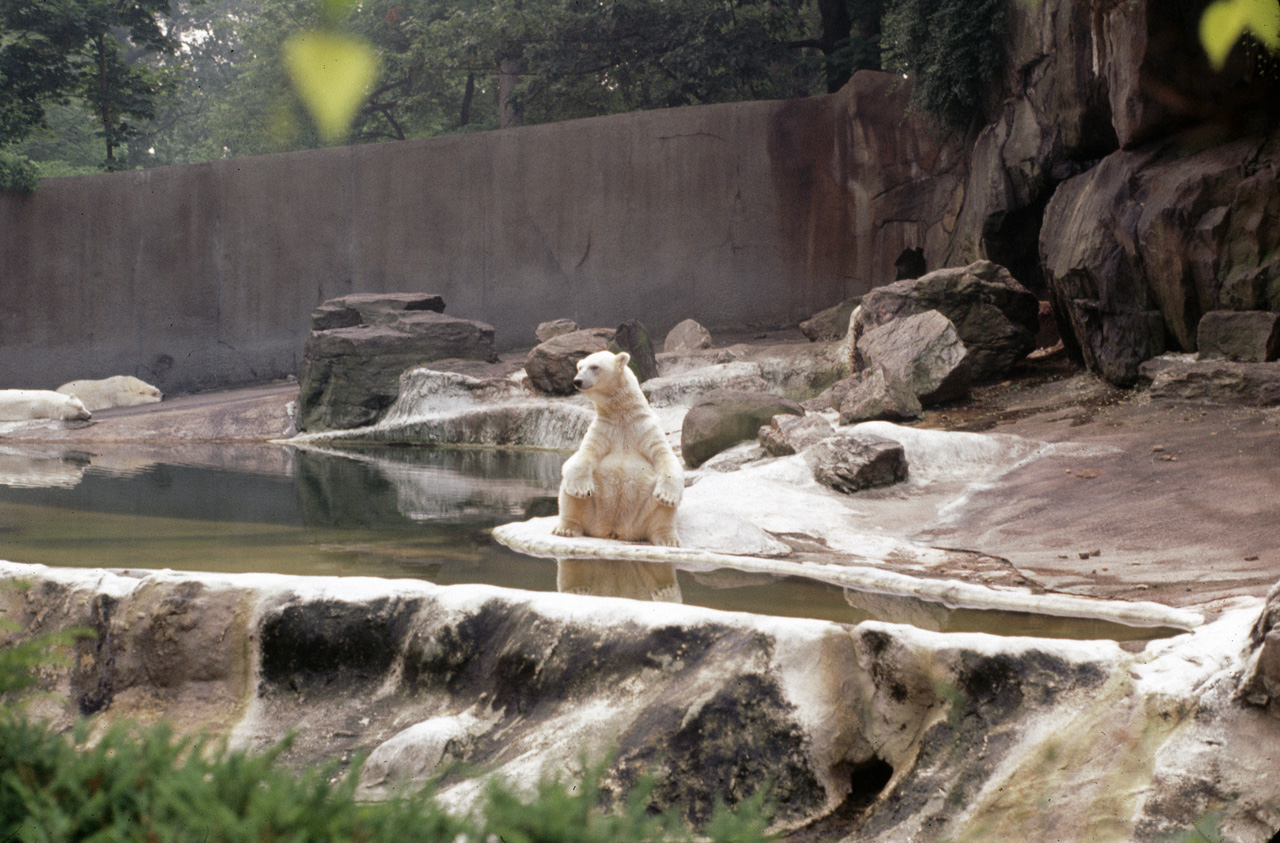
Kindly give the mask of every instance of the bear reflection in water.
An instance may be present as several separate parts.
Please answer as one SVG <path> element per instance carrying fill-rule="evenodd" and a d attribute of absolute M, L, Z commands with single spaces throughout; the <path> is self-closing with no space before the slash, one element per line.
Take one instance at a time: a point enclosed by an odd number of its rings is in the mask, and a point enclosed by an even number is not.
<path fill-rule="evenodd" d="M 557 590 L 564 593 L 614 597 L 624 597 L 638 600 L 682 603 L 682 597 L 673 564 L 666 563 L 597 559 L 557 559 Z"/>

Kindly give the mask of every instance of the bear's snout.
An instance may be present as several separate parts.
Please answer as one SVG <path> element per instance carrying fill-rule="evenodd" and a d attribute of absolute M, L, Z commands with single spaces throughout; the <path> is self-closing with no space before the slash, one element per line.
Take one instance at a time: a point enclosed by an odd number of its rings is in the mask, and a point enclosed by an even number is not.
<path fill-rule="evenodd" d="M 584 380 L 580 376 L 573 379 L 573 384 L 576 388 L 580 389 L 584 388 L 585 384 Z"/>

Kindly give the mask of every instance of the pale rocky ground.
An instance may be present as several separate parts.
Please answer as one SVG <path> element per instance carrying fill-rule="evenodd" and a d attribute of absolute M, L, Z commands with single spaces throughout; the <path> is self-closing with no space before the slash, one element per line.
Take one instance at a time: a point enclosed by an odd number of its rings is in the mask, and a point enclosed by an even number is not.
<path fill-rule="evenodd" d="M 1205 618 L 1193 633 L 1146 642 L 1080 641 L 937 632 L 878 620 L 855 626 L 723 612 L 664 603 L 379 579 L 81 571 L 0 563 L 0 578 L 27 580 L 30 591 L 0 590 L 0 612 L 30 633 L 84 623 L 100 631 L 71 667 L 47 677 L 72 710 L 43 697 L 42 712 L 65 723 L 76 711 L 144 719 L 176 717 L 180 731 L 209 729 L 245 746 L 265 746 L 299 729 L 289 761 L 299 767 L 369 752 L 360 791 L 373 798 L 438 773 L 451 759 L 480 765 L 525 784 L 543 770 L 573 770 L 583 747 L 617 752 L 605 783 L 621 789 L 655 764 L 661 781 L 655 798 L 700 821 L 714 797 L 736 799 L 769 780 L 781 802 L 776 828 L 794 841 L 1162 840 L 1197 826 L 1220 829 L 1223 839 L 1267 843 L 1280 827 L 1280 723 L 1256 679 L 1264 595 L 1280 574 L 1280 535 L 1274 517 L 1280 463 L 1280 414 L 1275 410 L 1156 403 L 1050 358 L 898 432 L 908 453 L 926 454 L 906 486 L 844 498 L 796 478 L 798 457 L 758 462 L 748 444 L 692 473 L 685 506 L 704 525 L 735 499 L 734 517 L 780 534 L 796 514 L 786 564 L 867 563 L 880 572 L 1048 600 L 1095 598 L 1109 606 L 1155 603 Z M 0 429 L 0 448 L 54 454 L 68 451 L 144 461 L 164 454 L 215 466 L 221 442 L 259 443 L 238 459 L 271 460 L 288 428 L 283 411 L 297 386 L 279 385 L 170 399 L 161 405 L 101 412 L 90 426 L 30 425 Z M 751 343 L 741 356 L 764 361 L 814 353 L 785 335 Z M 461 808 L 478 793 L 474 780 L 447 779 L 440 795 Z M 756 483 L 756 500 L 721 490 Z"/>
<path fill-rule="evenodd" d="M 1096 597 L 1158 601 L 1174 607 L 1207 606 L 1237 596 L 1261 597 L 1280 576 L 1280 537 L 1275 502 L 1280 496 L 1280 410 L 1150 401 L 1141 390 L 1119 390 L 1059 357 L 1021 365 L 1009 380 L 976 388 L 970 400 L 929 411 L 916 428 L 1010 434 L 1043 443 L 1071 443 L 1082 447 L 1024 462 L 947 509 L 942 518 L 917 502 L 906 506 L 892 490 L 860 496 L 858 508 L 894 534 L 925 545 L 972 551 L 1006 560 L 1026 579 L 1049 590 Z M 182 452 L 184 462 L 218 465 L 220 443 L 269 442 L 290 434 L 285 406 L 296 397 L 296 384 L 278 384 L 168 398 L 163 404 L 101 411 L 90 424 L 33 424 L 0 430 L 0 446 L 27 451 L 101 450 L 153 458 Z M 776 357 L 812 352 L 812 346 L 793 332 L 774 332 L 764 339 L 751 335 L 718 338 L 721 347 L 745 340 L 753 355 Z M 496 365 L 468 364 L 468 375 L 505 375 L 518 370 L 524 355 L 513 352 Z M 261 459 L 270 460 L 272 448 L 263 448 Z"/>

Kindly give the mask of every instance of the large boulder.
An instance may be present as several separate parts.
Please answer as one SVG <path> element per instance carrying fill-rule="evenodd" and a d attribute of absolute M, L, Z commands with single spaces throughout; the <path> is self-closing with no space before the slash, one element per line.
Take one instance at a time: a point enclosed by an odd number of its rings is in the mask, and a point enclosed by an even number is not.
<path fill-rule="evenodd" d="M 695 468 L 722 451 L 740 442 L 755 439 L 761 427 L 769 423 L 774 416 L 782 414 L 804 415 L 804 409 L 797 403 L 766 392 L 717 389 L 702 396 L 691 408 L 684 418 L 681 434 L 681 447 L 683 458 L 688 465 Z"/>
<path fill-rule="evenodd" d="M 903 317 L 935 310 L 950 320 L 969 353 L 969 365 L 975 382 L 1003 377 L 1015 363 L 1035 348 L 1035 338 L 1039 328 L 1039 300 L 1014 279 L 1007 269 L 989 261 L 978 261 L 967 266 L 937 270 L 915 279 L 902 280 L 873 290 L 864 297 L 853 321 L 854 354 L 857 359 L 861 339 L 868 331 Z M 860 368 L 855 358 L 853 369 Z"/>
<path fill-rule="evenodd" d="M 653 344 L 647 328 L 637 320 L 626 320 L 616 329 L 613 341 L 608 350 L 616 352 L 626 351 L 631 357 L 630 367 L 641 383 L 658 376 L 658 366 Z"/>
<path fill-rule="evenodd" d="M 539 391 L 554 395 L 570 395 L 576 392 L 573 382 L 578 361 L 595 352 L 607 349 L 615 334 L 613 330 L 597 328 L 582 330 L 556 335 L 534 347 L 527 356 L 524 367 L 531 385 Z"/>
<path fill-rule="evenodd" d="M 799 329 L 811 342 L 840 340 L 849 329 L 851 315 L 861 302 L 861 297 L 854 297 L 819 312 L 799 324 Z"/>
<path fill-rule="evenodd" d="M 486 323 L 442 315 L 443 304 L 438 296 L 359 294 L 326 302 L 312 314 L 313 329 L 307 340 L 300 370 L 296 423 L 299 430 L 345 429 L 376 423 L 398 395 L 400 374 L 411 368 L 444 358 L 495 362 L 494 329 Z"/>
<path fill-rule="evenodd" d="M 921 402 L 909 386 L 903 381 L 890 377 L 881 366 L 854 374 L 848 381 L 849 386 L 839 404 L 840 424 L 844 425 L 873 420 L 900 421 L 918 418 L 922 412 Z"/>
<path fill-rule="evenodd" d="M 668 353 L 706 349 L 712 347 L 712 339 L 708 330 L 695 320 L 691 319 L 685 319 L 670 330 L 663 341 L 663 352 Z"/>
<path fill-rule="evenodd" d="M 854 350 L 860 369 L 882 368 L 887 379 L 902 384 L 925 406 L 942 403 L 963 397 L 968 393 L 971 377 L 969 354 L 952 323 L 936 309 L 893 320 L 870 330 L 858 340 Z"/>
<path fill-rule="evenodd" d="M 1047 206 L 1039 243 L 1050 295 L 1067 349 L 1112 383 L 1128 387 L 1137 380 L 1139 364 L 1168 350 L 1195 351 L 1201 315 L 1218 309 L 1280 311 L 1280 228 L 1273 223 L 1280 215 L 1280 145 L 1273 138 L 1244 140 L 1194 151 L 1192 136 L 1178 137 L 1135 150 L 1113 153 L 1090 171 L 1062 183 Z"/>
<path fill-rule="evenodd" d="M 819 415 L 796 416 L 788 414 L 773 416 L 769 424 L 760 428 L 758 435 L 761 445 L 770 456 L 785 456 L 797 453 L 834 435 L 836 430 L 827 419 Z"/>
<path fill-rule="evenodd" d="M 547 341 L 558 336 L 576 331 L 580 329 L 575 321 L 567 318 L 560 318 L 539 324 L 535 330 L 535 335 L 539 343 Z"/>
<path fill-rule="evenodd" d="M 1192 355 L 1164 355 L 1144 362 L 1140 367 L 1140 377 L 1151 381 L 1148 394 L 1153 399 L 1260 407 L 1280 405 L 1280 362 L 1246 363 L 1223 360 L 1196 360 Z"/>
<path fill-rule="evenodd" d="M 846 434 L 825 439 L 807 450 L 804 455 L 817 481 L 839 492 L 850 494 L 864 489 L 892 485 L 907 478 L 908 466 L 903 446 L 897 442 L 867 433 Z"/>
<path fill-rule="evenodd" d="M 1266 362 L 1280 359 L 1280 313 L 1265 311 L 1211 311 L 1203 316 L 1198 327 L 1197 341 L 1200 359 L 1225 359 L 1238 362 Z"/>

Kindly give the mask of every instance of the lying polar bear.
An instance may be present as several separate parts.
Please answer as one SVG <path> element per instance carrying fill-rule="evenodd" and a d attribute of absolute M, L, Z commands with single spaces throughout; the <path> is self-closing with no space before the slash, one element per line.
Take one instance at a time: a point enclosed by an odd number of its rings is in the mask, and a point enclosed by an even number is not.
<path fill-rule="evenodd" d="M 133 376 L 120 375 L 98 380 L 77 380 L 66 383 L 57 388 L 56 392 L 77 396 L 89 410 L 94 411 L 120 407 L 127 407 L 159 402 L 163 399 L 163 394 L 159 389 Z"/>
<path fill-rule="evenodd" d="M 49 390 L 3 389 L 0 393 L 0 421 L 25 421 L 43 419 L 66 420 L 87 420 L 91 418 L 91 414 L 82 401 L 75 396 Z"/>

